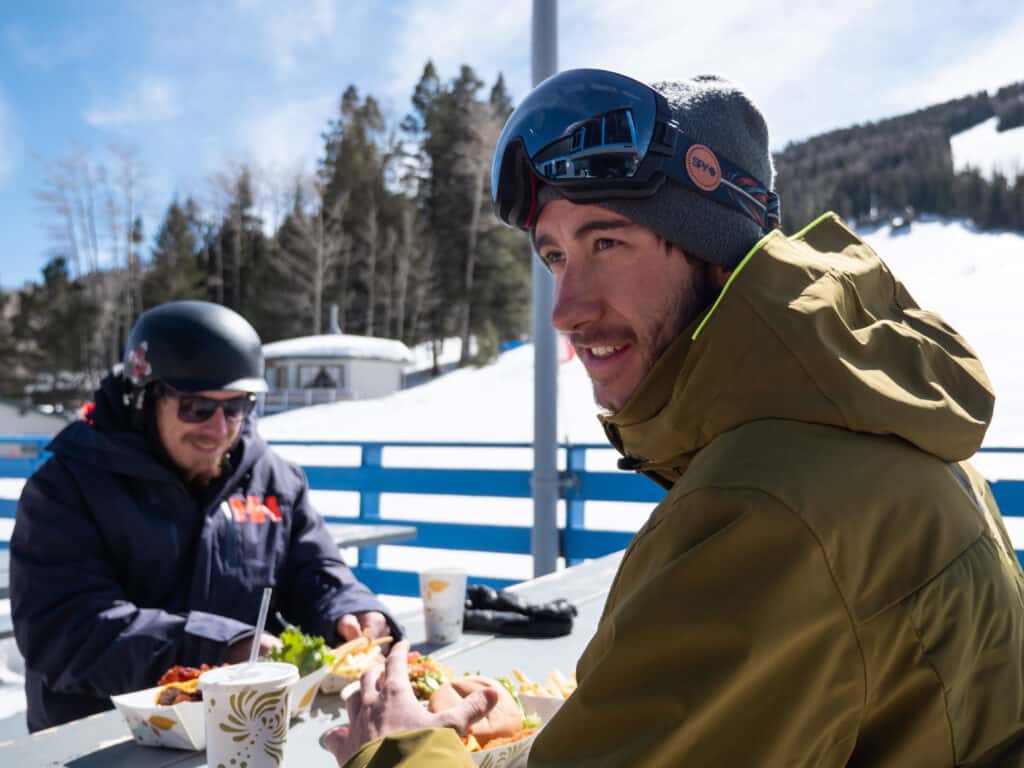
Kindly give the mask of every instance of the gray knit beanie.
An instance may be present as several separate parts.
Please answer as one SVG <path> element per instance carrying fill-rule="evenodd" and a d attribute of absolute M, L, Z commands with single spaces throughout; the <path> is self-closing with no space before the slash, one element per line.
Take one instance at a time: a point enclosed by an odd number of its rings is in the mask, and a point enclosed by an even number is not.
<path fill-rule="evenodd" d="M 768 130 L 761 112 L 739 86 L 717 75 L 700 75 L 690 80 L 655 83 L 651 86 L 666 98 L 673 117 L 682 131 L 691 139 L 712 149 L 755 177 L 770 189 L 774 190 L 774 167 L 769 147 Z M 715 201 L 674 180 L 667 179 L 653 196 L 637 199 L 616 198 L 602 201 L 598 204 L 652 230 L 690 255 L 729 268 L 735 267 L 764 234 L 756 222 L 741 213 Z M 546 185 L 538 192 L 538 213 L 544 204 L 560 197 L 556 188 Z"/>

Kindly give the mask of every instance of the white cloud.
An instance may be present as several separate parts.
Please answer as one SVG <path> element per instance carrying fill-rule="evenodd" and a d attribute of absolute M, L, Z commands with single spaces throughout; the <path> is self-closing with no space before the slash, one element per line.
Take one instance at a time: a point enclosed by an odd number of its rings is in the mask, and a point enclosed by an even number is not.
<path fill-rule="evenodd" d="M 14 171 L 19 151 L 20 143 L 16 134 L 11 113 L 2 94 L 0 94 L 0 186 L 4 183 Z"/>
<path fill-rule="evenodd" d="M 640 13 L 635 6 L 616 0 L 562 0 L 558 13 L 559 68 L 596 67 L 620 71 L 645 81 L 680 79 L 708 71 L 723 74 L 746 85 L 768 113 L 773 95 L 783 104 L 787 85 L 812 78 L 821 61 L 843 47 L 843 38 L 858 21 L 877 12 L 884 0 L 872 0 L 828 10 L 816 0 L 795 0 L 787 5 L 785 14 L 765 14 L 763 1 L 749 0 L 709 4 L 680 3 L 676 0 L 648 0 Z M 456 75 L 459 64 L 470 63 L 485 80 L 503 70 L 515 98 L 520 98 L 530 87 L 531 14 L 526 2 L 496 4 L 457 0 L 440 5 L 432 0 L 415 0 L 402 13 L 404 24 L 391 47 L 395 51 L 387 65 L 389 95 L 406 102 L 427 58 L 433 59 L 443 80 Z M 786 104 L 782 110 L 809 106 Z"/>
<path fill-rule="evenodd" d="M 858 24 L 878 13 L 883 0 L 864 0 L 859 3 L 823 4 L 814 0 L 791 0 L 780 13 L 766 13 L 764 3 L 753 0 L 700 4 L 648 0 L 644 13 L 625 12 L 623 3 L 569 0 L 560 11 L 560 35 L 564 43 L 559 57 L 562 68 L 589 66 L 618 70 L 647 82 L 684 79 L 700 73 L 719 73 L 743 85 L 762 109 L 773 134 L 773 144 L 796 134 L 808 135 L 807 120 L 829 121 L 833 105 L 849 96 L 835 81 L 857 75 L 848 48 L 852 48 Z M 574 30 L 568 23 L 573 17 L 583 20 Z M 830 73 L 830 68 L 842 69 L 842 75 Z"/>
<path fill-rule="evenodd" d="M 282 80 L 301 72 L 299 64 L 303 50 L 332 39 L 337 29 L 336 3 L 332 0 L 307 0 L 284 3 L 266 0 L 235 0 L 235 7 L 244 14 L 257 18 L 276 79 Z M 360 14 L 360 8 L 354 7 L 345 9 L 346 19 Z"/>
<path fill-rule="evenodd" d="M 181 110 L 177 89 L 174 83 L 166 79 L 151 77 L 142 80 L 119 101 L 92 108 L 85 113 L 85 120 L 90 126 L 101 128 L 120 127 L 139 123 L 163 121 L 177 116 Z"/>
<path fill-rule="evenodd" d="M 932 104 L 984 90 L 993 91 L 999 87 L 1021 80 L 1024 75 L 1024 57 L 1021 52 L 1024 39 L 1024 13 L 1020 17 L 1002 28 L 995 27 L 988 38 L 961 40 L 960 46 L 951 46 L 935 67 L 924 76 L 904 84 L 894 92 L 895 98 L 919 105 Z"/>
<path fill-rule="evenodd" d="M 1020 40 L 1024 39 L 1024 16 L 1007 23 L 1011 9 L 985 6 L 986 18 L 952 0 L 942 0 L 925 8 L 920 2 L 868 0 L 832 5 L 813 0 L 791 0 L 780 13 L 766 13 L 764 3 L 753 0 L 698 4 L 666 0 L 647 0 L 642 7 L 616 0 L 561 0 L 558 13 L 559 69 L 592 66 L 620 71 L 646 81 L 684 78 L 703 72 L 718 72 L 745 85 L 766 115 L 774 147 L 837 127 L 898 114 L 946 99 L 1020 79 Z M 519 100 L 530 86 L 530 4 L 526 2 L 482 3 L 472 0 L 413 0 L 395 18 L 402 26 L 381 47 L 393 50 L 384 64 L 383 88 L 376 89 L 405 105 L 427 57 L 433 59 L 443 80 L 456 75 L 459 63 L 470 63 L 484 80 L 503 70 L 514 97 Z"/>
<path fill-rule="evenodd" d="M 387 76 L 381 79 L 385 97 L 406 105 L 428 59 L 432 60 L 442 80 L 457 76 L 459 65 L 470 64 L 480 78 L 490 82 L 502 68 L 508 69 L 510 64 L 517 64 L 521 70 L 515 73 L 516 92 L 521 96 L 528 86 L 528 73 L 523 78 L 521 68 L 529 66 L 530 13 L 528 4 L 521 2 L 490 3 L 477 0 L 451 0 L 443 4 L 432 0 L 414 0 L 395 18 L 402 23 L 396 34 L 385 46 L 391 51 L 391 59 L 384 62 Z"/>
<path fill-rule="evenodd" d="M 334 94 L 287 103 L 262 113 L 241 125 L 238 144 L 246 155 L 257 160 L 261 166 L 275 173 L 293 174 L 298 171 L 311 169 L 322 148 L 321 134 L 332 115 L 336 100 Z"/>

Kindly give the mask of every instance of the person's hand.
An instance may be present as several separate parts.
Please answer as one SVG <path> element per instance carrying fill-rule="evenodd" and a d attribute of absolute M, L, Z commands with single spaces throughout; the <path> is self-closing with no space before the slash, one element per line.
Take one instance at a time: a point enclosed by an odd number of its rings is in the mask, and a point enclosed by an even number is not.
<path fill-rule="evenodd" d="M 348 641 L 355 639 L 361 636 L 365 630 L 371 639 L 388 636 L 392 633 L 385 617 L 382 613 L 374 611 L 346 614 L 336 621 L 336 631 L 343 640 Z M 381 651 L 387 655 L 390 644 L 381 645 Z"/>
<path fill-rule="evenodd" d="M 476 691 L 453 708 L 437 713 L 430 713 L 417 701 L 408 678 L 407 658 L 410 644 L 406 641 L 398 641 L 383 666 L 373 665 L 361 676 L 359 689 L 345 701 L 350 725 L 333 728 L 322 736 L 322 744 L 336 757 L 339 766 L 344 766 L 364 744 L 399 731 L 424 728 L 454 728 L 462 738 L 471 725 L 487 715 L 497 703 L 498 695 L 492 688 Z"/>
<path fill-rule="evenodd" d="M 253 637 L 247 637 L 230 644 L 226 650 L 223 661 L 229 664 L 239 663 L 248 660 L 252 648 Z M 282 647 L 282 643 L 276 636 L 264 632 L 259 639 L 259 656 L 265 656 L 272 650 Z"/>

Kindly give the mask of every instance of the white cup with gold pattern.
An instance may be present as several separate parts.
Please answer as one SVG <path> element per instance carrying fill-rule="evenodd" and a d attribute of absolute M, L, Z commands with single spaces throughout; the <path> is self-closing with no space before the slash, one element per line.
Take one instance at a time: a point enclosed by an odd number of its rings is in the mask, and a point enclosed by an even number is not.
<path fill-rule="evenodd" d="M 424 616 L 427 642 L 437 644 L 451 643 L 460 638 L 462 633 L 467 574 L 465 570 L 457 568 L 437 568 L 423 571 L 419 575 L 421 596 L 423 600 Z"/>
<path fill-rule="evenodd" d="M 250 664 L 246 663 L 217 668 L 204 673 L 199 678 L 205 712 L 207 763 L 211 768 L 279 768 L 283 761 L 289 723 L 290 688 L 299 678 L 297 667 L 288 663 L 258 662 Z"/>

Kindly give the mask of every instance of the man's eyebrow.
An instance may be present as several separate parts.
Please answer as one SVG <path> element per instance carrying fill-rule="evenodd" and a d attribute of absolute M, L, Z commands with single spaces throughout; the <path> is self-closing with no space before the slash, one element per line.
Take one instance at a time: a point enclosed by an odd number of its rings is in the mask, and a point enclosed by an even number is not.
<path fill-rule="evenodd" d="M 594 232 L 603 232 L 634 227 L 637 225 L 633 222 L 625 219 L 598 219 L 588 221 L 576 229 L 573 235 L 574 240 L 579 240 L 588 235 Z M 537 250 L 547 245 L 556 245 L 555 240 L 549 235 L 545 234 L 538 237 L 535 243 Z"/>

